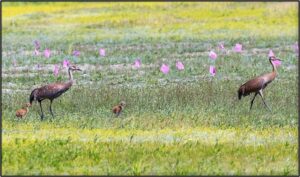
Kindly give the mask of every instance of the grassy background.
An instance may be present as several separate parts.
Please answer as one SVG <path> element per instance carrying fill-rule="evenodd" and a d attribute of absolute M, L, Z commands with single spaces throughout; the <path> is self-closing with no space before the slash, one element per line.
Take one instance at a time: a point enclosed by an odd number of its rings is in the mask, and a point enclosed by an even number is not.
<path fill-rule="evenodd" d="M 111 175 L 125 174 L 132 175 L 162 174 L 203 175 L 298 175 L 297 86 L 298 58 L 292 47 L 298 39 L 297 3 L 185 3 L 181 2 L 133 3 L 8 3 L 3 4 L 2 53 L 2 74 L 3 174 L 38 175 L 38 174 Z M 77 83 L 66 93 L 54 102 L 53 107 L 55 118 L 51 119 L 48 109 L 49 101 L 43 102 L 46 119 L 40 122 L 38 104 L 34 104 L 25 120 L 15 119 L 15 110 L 28 100 L 31 90 L 44 84 L 68 79 L 65 70 L 61 68 L 58 78 L 52 74 L 53 64 L 59 64 L 66 58 L 84 70 L 80 73 L 73 73 Z M 267 59 L 269 49 L 273 50 L 276 55 L 283 60 L 278 77 L 265 90 L 264 95 L 273 112 L 266 110 L 259 96 L 254 103 L 253 110 L 249 112 L 250 96 L 238 101 L 237 92 L 238 87 L 252 77 L 272 70 Z M 34 56 L 34 39 L 41 42 L 41 51 L 49 47 L 53 55 L 47 59 L 42 56 Z M 121 100 L 126 100 L 127 106 L 120 118 L 114 118 L 110 109 Z M 170 64 L 171 70 L 167 76 L 158 71 L 162 63 Z M 231 50 L 236 43 L 243 43 L 243 53 L 236 53 Z M 142 68 L 133 69 L 132 64 L 137 57 L 142 59 Z M 177 71 L 174 64 L 178 59 L 185 64 L 185 70 Z M 215 65 L 217 70 L 215 78 L 209 75 L 209 65 Z M 219 54 L 215 62 L 208 58 L 208 54 L 212 50 Z M 106 57 L 100 57 L 98 53 L 98 48 L 106 48 Z M 221 41 L 227 50 L 222 51 L 217 47 Z M 79 57 L 72 56 L 73 49 L 81 52 Z M 42 66 L 37 70 L 37 64 Z"/>

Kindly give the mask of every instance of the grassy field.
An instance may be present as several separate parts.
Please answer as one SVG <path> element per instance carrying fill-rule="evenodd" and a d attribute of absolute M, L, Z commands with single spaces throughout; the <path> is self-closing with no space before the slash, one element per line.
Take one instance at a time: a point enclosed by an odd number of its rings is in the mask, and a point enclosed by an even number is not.
<path fill-rule="evenodd" d="M 298 3 L 236 3 L 228 2 L 200 3 L 166 2 L 132 3 L 11 3 L 3 2 L 2 7 L 2 129 L 2 175 L 298 175 L 298 94 L 297 90 L 298 72 L 298 57 L 293 47 L 298 39 Z M 15 113 L 28 99 L 33 89 L 48 83 L 68 80 L 67 71 L 60 65 L 65 58 L 84 70 L 73 74 L 76 82 L 71 89 L 53 102 L 54 120 L 48 111 L 49 101 L 44 101 L 43 106 L 46 117 L 44 121 L 40 121 L 38 104 L 34 103 L 25 119 L 16 119 Z M 251 96 L 238 101 L 237 94 L 238 87 L 253 76 L 272 71 L 267 56 L 270 49 L 282 60 L 282 64 L 278 69 L 278 76 L 264 91 L 266 102 L 270 105 L 272 112 L 267 110 L 258 96 L 254 103 L 253 109 L 249 111 Z M 120 117 L 116 118 L 112 115 L 111 108 L 122 100 L 126 101 L 127 105 Z M 41 42 L 40 56 L 34 55 L 34 40 Z M 171 71 L 165 75 L 159 70 L 162 63 L 168 64 Z M 242 53 L 233 52 L 236 43 L 243 44 Z M 181 61 L 185 67 L 181 72 L 175 68 L 176 61 Z M 218 58 L 214 61 L 209 58 L 209 51 L 217 52 Z M 142 62 L 141 68 L 134 68 L 133 63 L 139 57 Z M 210 65 L 216 66 L 216 74 L 213 78 L 209 72 Z M 51 50 L 51 58 L 45 58 L 42 53 L 47 48 Z M 60 68 L 58 76 L 53 75 L 53 68 L 55 64 Z M 104 48 L 107 56 L 99 56 L 98 48 Z M 74 50 L 81 51 L 79 56 L 71 55 Z M 218 49 L 219 43 L 224 43 L 225 50 Z"/>

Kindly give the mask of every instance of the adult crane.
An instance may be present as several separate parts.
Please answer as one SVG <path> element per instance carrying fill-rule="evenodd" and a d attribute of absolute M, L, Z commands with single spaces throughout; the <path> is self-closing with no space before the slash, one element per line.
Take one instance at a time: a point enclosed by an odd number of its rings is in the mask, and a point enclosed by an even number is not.
<path fill-rule="evenodd" d="M 37 88 L 32 91 L 29 100 L 31 105 L 33 101 L 38 101 L 40 106 L 41 112 L 41 120 L 43 120 L 44 116 L 41 102 L 46 99 L 49 99 L 50 101 L 50 105 L 49 109 L 52 116 L 54 119 L 54 116 L 51 108 L 53 100 L 61 95 L 69 89 L 73 84 L 73 78 L 72 71 L 82 71 L 78 67 L 74 65 L 70 65 L 68 68 L 69 81 L 62 83 L 53 83 Z"/>
<path fill-rule="evenodd" d="M 282 61 L 274 56 L 270 56 L 272 57 L 269 57 L 269 62 L 271 63 L 272 67 L 272 72 L 261 75 L 252 79 L 241 85 L 238 91 L 238 96 L 239 100 L 243 97 L 241 96 L 246 96 L 252 93 L 255 93 L 253 99 L 251 100 L 250 109 L 251 110 L 255 97 L 256 99 L 256 97 L 258 93 L 261 97 L 265 106 L 271 111 L 271 110 L 267 104 L 266 103 L 263 96 L 263 91 L 267 86 L 270 83 L 274 80 L 277 75 L 277 70 L 275 64 L 272 62 L 277 60 Z"/>

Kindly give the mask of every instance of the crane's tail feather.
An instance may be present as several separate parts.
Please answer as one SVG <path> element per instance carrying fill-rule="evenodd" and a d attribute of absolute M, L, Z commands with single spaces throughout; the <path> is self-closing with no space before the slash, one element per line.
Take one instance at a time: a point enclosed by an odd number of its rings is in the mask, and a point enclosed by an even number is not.
<path fill-rule="evenodd" d="M 35 89 L 31 92 L 29 100 L 30 102 L 31 105 L 32 103 L 35 99 L 35 92 L 38 90 L 36 89 Z"/>
<path fill-rule="evenodd" d="M 241 86 L 238 91 L 238 99 L 240 100 L 241 99 L 243 95 L 245 90 L 244 86 Z"/>
<path fill-rule="evenodd" d="M 238 99 L 240 100 L 242 97 L 242 93 L 240 92 L 238 92 Z"/>

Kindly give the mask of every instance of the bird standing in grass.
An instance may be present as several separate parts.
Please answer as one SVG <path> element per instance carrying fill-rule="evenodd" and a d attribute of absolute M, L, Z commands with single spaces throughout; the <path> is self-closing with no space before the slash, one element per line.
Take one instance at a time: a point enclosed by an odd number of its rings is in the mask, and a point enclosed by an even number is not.
<path fill-rule="evenodd" d="M 118 117 L 120 115 L 126 104 L 125 101 L 121 101 L 119 104 L 113 107 L 112 112 Z"/>
<path fill-rule="evenodd" d="M 26 103 L 22 108 L 22 109 L 17 110 L 16 113 L 16 117 L 23 118 L 25 118 L 29 110 L 29 107 L 32 105 L 30 103 Z"/>
<path fill-rule="evenodd" d="M 253 99 L 251 100 L 250 109 L 251 110 L 254 100 L 258 94 L 260 95 L 265 106 L 271 111 L 271 110 L 267 104 L 266 103 L 263 96 L 263 91 L 269 83 L 270 83 L 274 80 L 277 75 L 277 71 L 276 66 L 274 62 L 282 61 L 274 56 L 270 56 L 272 57 L 269 57 L 269 61 L 271 64 L 273 69 L 272 72 L 264 74 L 260 76 L 254 78 L 246 82 L 245 84 L 241 85 L 238 91 L 238 96 L 239 100 L 243 97 L 241 96 L 246 96 L 252 93 L 255 93 Z"/>
<path fill-rule="evenodd" d="M 49 109 L 52 116 L 53 117 L 54 117 L 51 106 L 54 99 L 58 97 L 68 90 L 72 85 L 74 81 L 73 82 L 73 78 L 72 71 L 80 71 L 82 70 L 77 67 L 78 66 L 72 65 L 68 67 L 68 69 L 69 81 L 68 81 L 64 83 L 54 83 L 43 86 L 39 88 L 34 89 L 31 93 L 29 100 L 31 105 L 33 101 L 38 101 L 40 106 L 41 112 L 41 120 L 43 120 L 44 116 L 41 103 L 44 99 L 49 99 L 50 101 L 50 105 Z"/>

